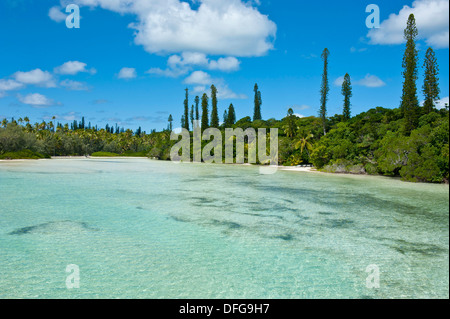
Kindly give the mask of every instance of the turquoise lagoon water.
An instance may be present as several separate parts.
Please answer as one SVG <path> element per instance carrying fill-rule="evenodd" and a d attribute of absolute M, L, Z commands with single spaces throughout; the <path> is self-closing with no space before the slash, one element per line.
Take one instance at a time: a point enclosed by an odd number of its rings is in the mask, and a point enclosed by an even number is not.
<path fill-rule="evenodd" d="M 0 163 L 0 298 L 449 298 L 449 187 L 444 185 L 412 184 L 381 177 L 344 176 L 281 171 L 273 175 L 260 175 L 257 167 L 192 164 L 178 164 L 140 159 L 76 159 Z M 66 289 L 66 267 L 69 263 L 80 267 L 80 289 Z M 376 264 L 380 271 L 380 289 L 369 289 L 366 285 L 366 267 Z"/>

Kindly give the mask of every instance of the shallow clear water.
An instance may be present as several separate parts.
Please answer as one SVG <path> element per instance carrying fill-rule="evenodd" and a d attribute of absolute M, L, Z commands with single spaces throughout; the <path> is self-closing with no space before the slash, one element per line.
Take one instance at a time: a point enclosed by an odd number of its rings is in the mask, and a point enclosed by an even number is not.
<path fill-rule="evenodd" d="M 257 167 L 192 164 L 178 164 L 140 159 L 56 160 L 0 163 L 0 298 L 449 298 L 449 187 L 444 185 L 411 184 L 380 177 L 347 176 L 280 171 L 273 175 L 259 175 Z M 66 289 L 66 267 L 69 263 L 80 266 L 80 289 Z M 366 288 L 366 267 L 375 264 L 380 268 L 380 289 Z"/>

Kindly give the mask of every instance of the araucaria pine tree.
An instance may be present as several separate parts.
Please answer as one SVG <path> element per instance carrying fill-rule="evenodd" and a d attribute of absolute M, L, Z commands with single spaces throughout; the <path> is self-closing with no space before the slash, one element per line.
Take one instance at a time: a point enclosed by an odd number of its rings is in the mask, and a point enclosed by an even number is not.
<path fill-rule="evenodd" d="M 228 111 L 228 123 L 230 126 L 235 124 L 236 122 L 236 115 L 235 110 L 233 104 L 230 104 Z"/>
<path fill-rule="evenodd" d="M 171 132 L 173 129 L 173 118 L 171 114 L 170 113 L 168 120 L 169 124 L 168 126 L 168 130 Z"/>
<path fill-rule="evenodd" d="M 228 128 L 229 126 L 228 116 L 228 112 L 226 109 L 224 112 L 223 119 L 225 128 Z"/>
<path fill-rule="evenodd" d="M 210 126 L 213 128 L 218 128 L 219 126 L 218 105 L 217 107 L 218 102 L 217 97 L 217 88 L 213 85 L 212 84 L 211 89 L 212 109 L 211 122 Z"/>
<path fill-rule="evenodd" d="M 262 118 L 261 113 L 261 109 L 262 101 L 261 92 L 260 92 L 257 84 L 255 84 L 254 89 L 255 96 L 254 99 L 254 114 L 253 119 L 254 121 L 263 119 Z"/>
<path fill-rule="evenodd" d="M 427 114 L 433 111 L 435 104 L 440 98 L 439 78 L 438 77 L 439 73 L 439 69 L 437 64 L 437 60 L 434 51 L 430 46 L 426 52 L 424 66 L 425 72 L 424 77 L 423 92 L 425 99 L 424 106 L 424 110 Z"/>
<path fill-rule="evenodd" d="M 184 104 L 184 115 L 183 117 L 184 121 L 184 125 L 182 122 L 182 128 L 189 130 L 189 90 L 187 87 L 185 90 L 186 92 Z"/>
<path fill-rule="evenodd" d="M 200 120 L 199 112 L 199 108 L 200 100 L 199 96 L 196 96 L 195 99 L 195 120 L 198 121 Z"/>
<path fill-rule="evenodd" d="M 184 113 L 181 118 L 181 125 L 183 126 L 187 125 L 186 124 L 186 121 Z M 182 127 L 184 128 L 186 127 Z"/>
<path fill-rule="evenodd" d="M 328 76 L 328 65 L 329 49 L 325 48 L 321 56 L 323 60 L 324 64 L 324 68 L 322 78 L 321 90 L 320 91 L 321 96 L 320 117 L 322 121 L 324 135 L 326 135 L 327 115 L 327 107 L 328 95 L 330 90 Z"/>
<path fill-rule="evenodd" d="M 344 79 L 342 87 L 342 94 L 344 97 L 343 117 L 345 121 L 349 120 L 351 117 L 351 104 L 350 99 L 352 96 L 352 92 L 351 79 L 348 73 L 344 76 Z"/>
<path fill-rule="evenodd" d="M 403 59 L 403 78 L 404 76 L 403 90 L 401 102 L 401 108 L 405 121 L 404 126 L 404 130 L 407 135 L 417 127 L 419 115 L 419 103 L 417 95 L 417 88 L 416 83 L 418 76 L 417 64 L 418 62 L 418 51 L 416 48 L 416 44 L 415 40 L 418 35 L 418 31 L 416 25 L 414 14 L 411 14 L 408 19 L 407 26 L 404 32 L 404 36 L 406 40 L 406 47 Z"/>
<path fill-rule="evenodd" d="M 206 93 L 204 93 L 202 97 L 202 103 L 201 101 L 202 111 L 202 115 L 201 126 L 202 130 L 205 130 L 210 127 L 209 126 L 208 106 L 209 100 L 208 102 L 208 97 Z"/>

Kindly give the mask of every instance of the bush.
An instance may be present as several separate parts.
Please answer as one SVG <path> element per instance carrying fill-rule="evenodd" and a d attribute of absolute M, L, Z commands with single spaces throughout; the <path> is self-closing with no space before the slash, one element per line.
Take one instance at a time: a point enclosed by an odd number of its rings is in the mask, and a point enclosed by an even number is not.
<path fill-rule="evenodd" d="M 0 154 L 0 159 L 12 160 L 15 159 L 39 159 L 50 158 L 50 156 L 41 154 L 30 150 L 23 150 L 21 151 L 11 152 L 7 152 L 1 155 Z"/>
<path fill-rule="evenodd" d="M 377 165 L 371 163 L 367 163 L 364 167 L 365 170 L 367 174 L 372 175 L 376 175 L 378 174 L 378 170 Z"/>

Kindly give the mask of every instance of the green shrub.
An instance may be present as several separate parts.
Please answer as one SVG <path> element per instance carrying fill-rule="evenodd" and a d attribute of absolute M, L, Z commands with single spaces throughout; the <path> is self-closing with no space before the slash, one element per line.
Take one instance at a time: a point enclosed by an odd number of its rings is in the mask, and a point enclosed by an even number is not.
<path fill-rule="evenodd" d="M 50 156 L 41 154 L 30 150 L 24 150 L 20 151 L 12 152 L 7 152 L 1 155 L 0 154 L 0 159 L 5 159 L 9 160 L 16 159 L 39 159 L 50 158 Z"/>

